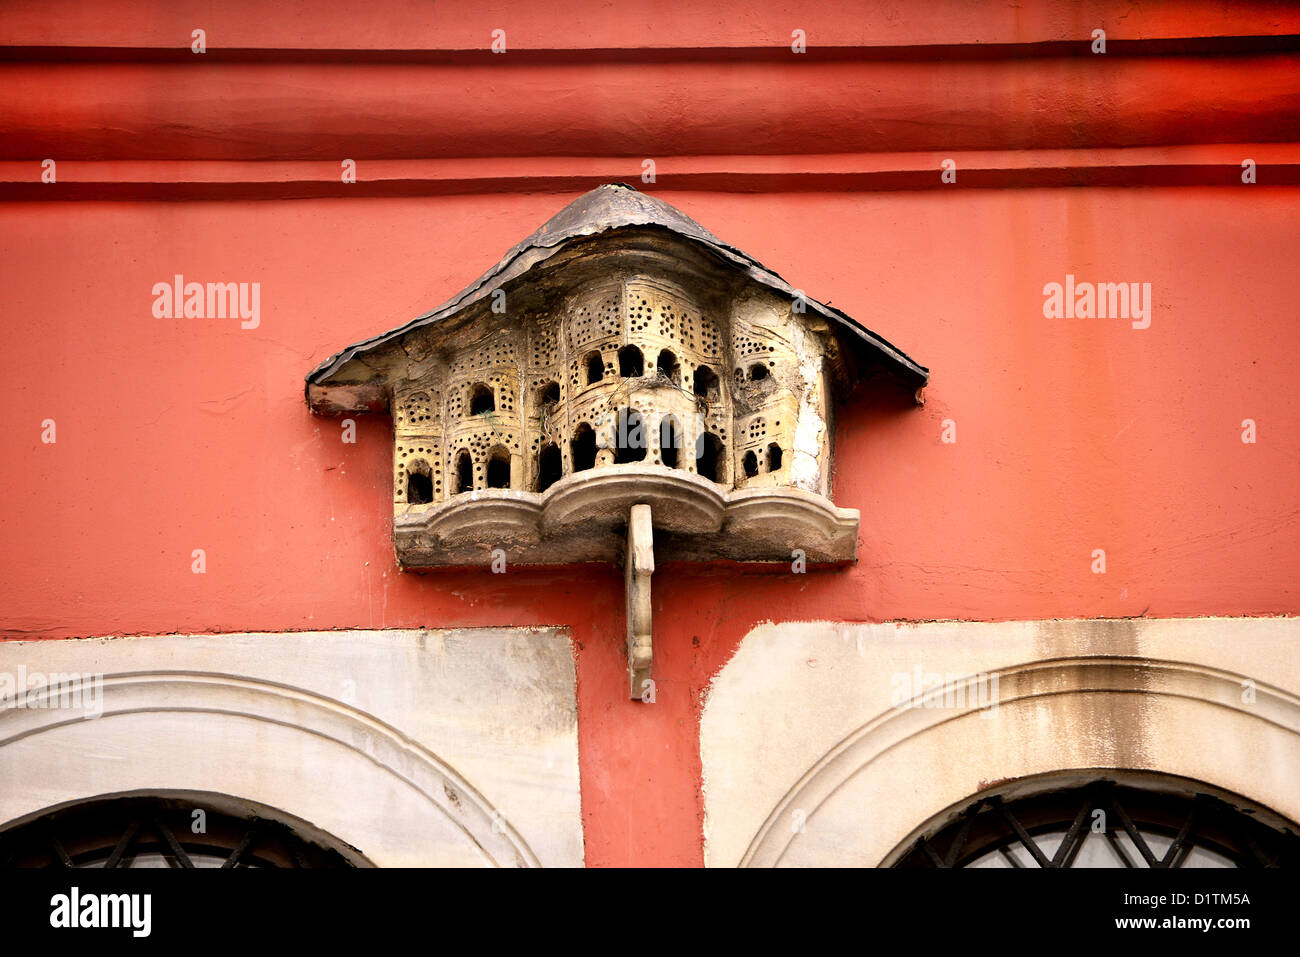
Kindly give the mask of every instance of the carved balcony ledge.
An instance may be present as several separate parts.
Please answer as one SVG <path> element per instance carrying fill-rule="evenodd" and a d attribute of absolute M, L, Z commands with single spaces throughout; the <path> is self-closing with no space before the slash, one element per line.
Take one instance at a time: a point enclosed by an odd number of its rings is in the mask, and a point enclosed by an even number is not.
<path fill-rule="evenodd" d="M 319 415 L 389 410 L 394 417 L 394 544 L 403 569 L 488 565 L 503 552 L 508 563 L 545 565 L 623 561 L 627 570 L 629 674 L 631 697 L 640 697 L 649 673 L 651 646 L 648 589 L 655 560 L 844 564 L 855 559 L 859 514 L 831 502 L 835 405 L 870 371 L 881 371 L 918 396 L 929 371 L 843 313 L 816 301 L 667 204 L 622 185 L 609 185 L 576 199 L 453 300 L 395 330 L 350 346 L 307 376 L 307 403 Z"/>
<path fill-rule="evenodd" d="M 727 491 L 715 482 L 664 466 L 625 464 L 573 474 L 541 493 L 490 488 L 435 505 L 409 505 L 395 517 L 395 539 L 400 562 L 406 568 L 479 565 L 490 561 L 490 549 L 502 549 L 508 563 L 545 565 L 621 561 L 625 546 L 628 517 L 634 504 L 649 504 L 654 519 L 656 556 L 660 561 L 792 562 L 792 549 L 799 548 L 811 564 L 853 562 L 859 522 L 859 510 L 836 507 L 822 496 L 802 489 L 774 487 Z"/>

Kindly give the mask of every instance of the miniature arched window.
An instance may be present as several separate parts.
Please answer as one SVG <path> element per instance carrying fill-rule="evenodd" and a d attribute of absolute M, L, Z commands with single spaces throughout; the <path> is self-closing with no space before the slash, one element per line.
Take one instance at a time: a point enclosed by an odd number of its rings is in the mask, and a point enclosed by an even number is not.
<path fill-rule="evenodd" d="M 697 445 L 696 471 L 700 476 L 715 482 L 723 482 L 722 466 L 724 459 L 725 449 L 721 440 L 718 436 L 710 432 L 706 432 L 700 436 Z"/>
<path fill-rule="evenodd" d="M 680 364 L 672 350 L 664 349 L 659 354 L 656 364 L 658 374 L 670 380 L 674 385 L 678 385 L 680 380 Z"/>
<path fill-rule="evenodd" d="M 623 346 L 618 352 L 619 372 L 623 378 L 631 378 L 643 376 L 644 360 L 640 349 L 633 345 Z"/>
<path fill-rule="evenodd" d="M 486 484 L 488 488 L 506 489 L 510 487 L 510 452 L 499 444 L 490 451 L 487 466 Z"/>
<path fill-rule="evenodd" d="M 470 415 L 476 415 L 494 412 L 496 407 L 494 393 L 491 387 L 481 382 L 472 385 L 470 395 Z"/>
<path fill-rule="evenodd" d="M 693 380 L 693 391 L 696 396 L 703 397 L 711 401 L 716 401 L 719 396 L 719 382 L 717 374 L 710 367 L 701 365 L 695 369 Z"/>
<path fill-rule="evenodd" d="M 596 455 L 596 439 L 594 431 L 590 425 L 584 422 L 579 425 L 574 434 L 571 444 L 571 451 L 572 467 L 574 472 L 583 471 L 594 468 Z"/>
<path fill-rule="evenodd" d="M 463 449 L 458 453 L 456 461 L 457 494 L 472 491 L 474 487 L 473 468 L 472 458 L 469 451 Z"/>
<path fill-rule="evenodd" d="M 783 453 L 778 443 L 771 443 L 768 448 L 767 453 L 767 471 L 772 472 L 777 471 L 781 468 L 783 459 Z"/>
<path fill-rule="evenodd" d="M 759 470 L 757 458 L 753 450 L 746 452 L 743 458 L 743 466 L 744 472 L 747 477 L 752 477 L 757 475 Z"/>
<path fill-rule="evenodd" d="M 615 464 L 643 461 L 646 457 L 648 439 L 642 415 L 636 411 L 625 408 L 618 411 L 615 458 Z"/>
<path fill-rule="evenodd" d="M 338 869 L 359 866 L 345 854 L 356 854 L 341 841 L 318 830 L 309 841 L 282 811 L 241 800 L 226 813 L 218 808 L 230 801 L 217 793 L 187 792 L 186 797 L 136 793 L 132 796 L 95 798 L 64 807 L 0 832 L 0 858 L 8 867 L 102 869 L 131 868 L 263 868 L 309 868 Z M 203 832 L 193 834 L 194 804 L 204 805 Z"/>
<path fill-rule="evenodd" d="M 683 433 L 675 417 L 668 415 L 663 418 L 660 423 L 660 457 L 662 464 L 670 468 L 677 468 L 679 464 L 679 450 L 683 440 Z"/>
<path fill-rule="evenodd" d="M 593 351 L 586 354 L 584 361 L 587 372 L 587 384 L 593 384 L 602 380 L 604 376 L 604 363 L 600 352 Z"/>
<path fill-rule="evenodd" d="M 553 380 L 539 387 L 537 394 L 539 404 L 554 404 L 560 401 L 561 396 L 559 383 Z"/>
<path fill-rule="evenodd" d="M 539 457 L 538 492 L 545 491 L 562 477 L 562 458 L 560 448 L 552 443 L 546 443 L 540 450 Z"/>
<path fill-rule="evenodd" d="M 416 459 L 407 465 L 407 484 L 406 495 L 408 504 L 427 504 L 432 502 L 433 492 L 431 473 L 428 463 L 422 459 Z"/>
<path fill-rule="evenodd" d="M 909 869 L 968 868 L 1234 868 L 1287 867 L 1300 861 L 1300 839 L 1288 829 L 1268 825 L 1242 798 L 1230 803 L 1209 793 L 1177 793 L 1155 775 L 1130 775 L 1133 784 L 1101 779 L 1079 786 L 1027 796 L 995 795 L 980 797 L 938 831 L 922 837 L 894 866 Z"/>

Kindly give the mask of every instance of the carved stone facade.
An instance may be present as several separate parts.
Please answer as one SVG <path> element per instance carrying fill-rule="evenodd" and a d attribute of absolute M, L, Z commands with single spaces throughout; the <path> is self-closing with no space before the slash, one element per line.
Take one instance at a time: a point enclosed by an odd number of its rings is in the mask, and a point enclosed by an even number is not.
<path fill-rule="evenodd" d="M 831 502 L 835 405 L 868 369 L 882 370 L 919 395 L 928 371 L 842 313 L 820 304 L 665 203 L 618 185 L 600 187 L 574 201 L 448 304 L 391 332 L 347 348 L 308 376 L 307 401 L 320 414 L 391 409 L 394 422 L 394 541 L 403 568 L 484 565 L 503 555 L 508 562 L 545 565 L 638 558 L 627 579 L 629 671 L 635 698 L 650 662 L 649 579 L 656 559 L 835 564 L 855 560 L 859 513 Z"/>
<path fill-rule="evenodd" d="M 864 364 L 882 364 L 913 389 L 925 383 L 926 371 L 842 315 L 803 295 L 669 206 L 622 186 L 604 186 L 581 197 L 503 259 L 501 264 L 447 305 L 393 332 L 349 348 L 308 377 L 308 400 L 318 413 L 391 408 L 395 428 L 393 494 L 397 556 L 404 567 L 485 564 L 498 546 L 515 562 L 620 561 L 630 506 L 650 503 L 663 557 L 787 561 L 798 548 L 813 562 L 844 562 L 854 558 L 858 514 L 830 502 L 834 401 L 852 388 Z"/>
<path fill-rule="evenodd" d="M 684 274 L 678 259 L 640 256 L 629 264 L 618 249 L 607 251 L 596 275 L 561 296 L 555 308 L 518 322 L 509 309 L 497 316 L 488 309 L 438 350 L 445 358 L 431 362 L 411 356 L 393 378 L 395 515 L 400 518 L 440 515 L 472 493 L 497 489 L 544 494 L 563 481 L 586 471 L 624 465 L 677 470 L 727 489 L 795 488 L 829 498 L 829 393 L 839 352 L 832 336 L 807 333 L 788 307 L 770 294 L 730 303 L 710 291 L 705 276 Z"/>

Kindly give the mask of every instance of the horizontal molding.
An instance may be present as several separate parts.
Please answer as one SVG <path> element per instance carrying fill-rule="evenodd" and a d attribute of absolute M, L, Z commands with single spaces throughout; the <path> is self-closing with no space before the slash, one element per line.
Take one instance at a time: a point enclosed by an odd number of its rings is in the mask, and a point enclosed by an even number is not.
<path fill-rule="evenodd" d="M 185 44 L 162 46 L 67 45 L 0 45 L 0 62 L 61 63 L 253 63 L 361 65 L 368 64 L 470 66 L 600 65 L 614 63 L 750 62 L 786 62 L 795 58 L 790 45 L 639 46 L 619 47 L 510 47 L 505 55 L 492 54 L 487 34 L 484 44 L 467 48 L 409 48 L 235 47 L 209 46 L 200 58 Z M 879 45 L 809 45 L 800 56 L 810 62 L 990 60 L 1093 57 L 1089 32 L 1084 30 L 1078 38 L 1023 42 L 883 44 Z M 1300 33 L 1139 38 L 1107 37 L 1107 57 L 1186 56 L 1230 56 L 1300 51 Z"/>
<path fill-rule="evenodd" d="M 1270 54 L 1237 57 L 1063 58 L 1045 60 L 818 62 L 791 55 L 785 62 L 504 65 L 521 62 L 485 54 L 480 65 L 291 64 L 214 62 L 90 64 L 0 63 L 0 157 L 106 160 L 309 160 L 636 155 L 653 158 L 688 155 L 896 152 L 1146 147 L 1203 143 L 1300 142 L 1300 55 Z"/>
<path fill-rule="evenodd" d="M 433 0 L 368 0 L 363 12 L 351 0 L 323 0 L 272 4 L 262 0 L 131 0 L 123 5 L 90 1 L 6 0 L 0 7 L 0 40 L 13 45 L 188 47 L 192 29 L 204 28 L 211 47 L 319 49 L 472 49 L 487 46 L 493 29 L 507 30 L 511 49 L 623 47 L 634 44 L 655 47 L 788 47 L 793 29 L 803 29 L 811 46 L 905 47 L 927 45 L 994 45 L 1078 40 L 1100 26 L 1112 38 L 1125 40 L 1300 33 L 1300 10 L 1288 2 L 1225 3 L 1220 0 L 1044 0 L 1021 4 L 939 0 L 899 5 L 872 0 L 752 0 L 705 3 L 688 0 L 569 0 L 560 12 L 545 4 L 522 4 L 515 0 L 471 0 L 454 4 Z"/>
<path fill-rule="evenodd" d="M 143 200 L 270 200 L 324 198 L 346 199 L 503 193 L 583 191 L 603 183 L 625 181 L 645 190 L 839 192 L 987 188 L 1002 189 L 1083 186 L 1154 187 L 1203 186 L 1241 187 L 1242 160 L 1255 160 L 1257 186 L 1300 186 L 1300 144 L 1253 143 L 1099 150 L 1051 150 L 797 155 L 791 156 L 672 156 L 657 162 L 655 184 L 643 183 L 639 157 L 508 157 L 436 160 L 358 160 L 356 184 L 342 183 L 340 162 L 134 161 L 58 161 L 55 184 L 42 183 L 40 160 L 0 161 L 0 199 L 32 201 Z M 945 158 L 956 161 L 956 184 L 942 183 L 940 165 Z"/>

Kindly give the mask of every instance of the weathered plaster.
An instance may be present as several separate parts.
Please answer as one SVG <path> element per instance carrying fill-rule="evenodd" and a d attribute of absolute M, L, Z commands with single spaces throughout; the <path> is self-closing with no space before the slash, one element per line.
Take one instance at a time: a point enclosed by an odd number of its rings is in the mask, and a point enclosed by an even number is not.
<path fill-rule="evenodd" d="M 1293 652 L 1300 635 L 1300 618 L 885 624 L 793 623 L 761 626 L 749 634 L 709 689 L 701 721 L 706 863 L 713 865 L 880 865 L 932 819 L 980 792 L 1040 775 L 1110 768 L 1178 775 L 1239 794 L 1293 821 L 1300 820 L 1300 662 Z M 943 679 L 914 706 L 894 701 L 917 674 Z M 994 692 L 982 708 L 976 691 Z"/>
<path fill-rule="evenodd" d="M 0 826 L 38 811 L 100 795 L 133 792 L 207 791 L 279 808 L 356 849 L 367 861 L 382 866 L 582 866 L 583 856 L 578 773 L 575 673 L 569 639 L 563 630 L 486 628 L 439 631 L 375 631 L 179 636 L 0 643 L 0 674 L 77 674 L 86 692 L 99 680 L 102 715 L 86 718 L 84 709 L 39 707 L 45 696 L 0 700 Z"/>

